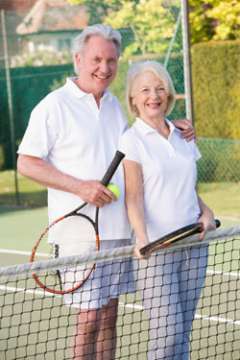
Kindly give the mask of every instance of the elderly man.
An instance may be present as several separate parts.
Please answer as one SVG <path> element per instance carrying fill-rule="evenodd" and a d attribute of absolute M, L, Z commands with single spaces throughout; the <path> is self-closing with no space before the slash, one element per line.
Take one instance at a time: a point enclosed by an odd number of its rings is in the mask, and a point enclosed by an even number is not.
<path fill-rule="evenodd" d="M 116 201 L 115 195 L 95 179 L 101 179 L 117 148 L 120 136 L 127 127 L 127 123 L 123 115 L 117 99 L 107 89 L 116 76 L 120 52 L 121 38 L 120 33 L 106 25 L 94 25 L 86 28 L 75 40 L 73 51 L 74 57 L 74 65 L 77 77 L 67 79 L 66 84 L 48 95 L 35 107 L 31 115 L 28 127 L 19 148 L 18 169 L 20 173 L 48 187 L 48 197 L 49 221 L 73 209 L 79 205 L 79 201 L 85 201 L 95 206 L 102 207 L 100 225 L 101 248 L 111 248 L 130 244 L 130 229 L 125 211 L 124 200 L 124 184 L 121 166 L 116 174 L 121 192 L 121 197 Z M 74 347 L 74 359 L 88 360 L 99 359 L 110 360 L 114 359 L 116 344 L 116 323 L 119 291 L 112 294 L 105 294 L 100 289 L 97 297 L 93 301 L 80 303 L 77 292 L 71 295 L 65 296 L 65 302 L 79 308 L 78 321 Z M 193 137 L 193 131 L 188 120 L 177 120 L 177 126 L 184 130 L 184 136 Z M 60 254 L 70 255 L 69 242 L 62 239 L 60 249 Z M 91 250 L 90 245 L 79 243 L 78 249 L 74 248 L 74 253 Z M 125 284 L 130 271 L 126 271 L 116 280 Z M 125 291 L 121 286 L 121 294 Z"/>

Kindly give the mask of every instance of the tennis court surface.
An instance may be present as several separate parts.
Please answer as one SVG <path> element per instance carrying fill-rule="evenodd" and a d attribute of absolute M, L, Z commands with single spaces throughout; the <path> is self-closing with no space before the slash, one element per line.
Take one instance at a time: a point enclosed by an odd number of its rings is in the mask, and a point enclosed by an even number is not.
<path fill-rule="evenodd" d="M 0 301 L 1 307 L 0 340 L 0 360 L 6 360 L 29 359 L 27 360 L 53 359 L 64 360 L 73 358 L 78 317 L 78 310 L 75 304 L 65 306 L 63 296 L 51 294 L 38 287 L 32 277 L 32 271 L 45 276 L 49 272 L 53 273 L 57 269 L 76 268 L 96 261 L 99 265 L 104 260 L 122 263 L 127 258 L 131 258 L 132 246 L 110 253 L 106 251 L 91 255 L 39 262 L 32 265 L 28 264 L 0 268 Z M 213 240 L 208 236 L 209 245 L 203 243 L 202 246 L 208 246 L 208 265 L 205 283 L 197 309 L 191 334 L 190 349 L 190 360 L 206 359 L 211 360 L 240 360 L 240 277 L 239 267 L 240 251 L 240 227 L 235 227 L 217 230 L 217 238 Z M 144 302 L 140 291 L 120 296 L 117 326 L 117 350 L 115 359 L 148 359 L 150 333 L 148 316 L 143 306 Z M 140 261 L 134 259 L 133 276 L 135 280 L 143 279 L 148 276 L 149 270 L 145 270 Z M 162 253 L 163 258 L 169 252 L 183 251 L 187 248 L 196 247 L 196 244 L 188 244 L 181 248 L 168 250 Z M 160 318 L 159 328 L 163 328 L 159 334 L 168 333 Z M 180 322 L 175 324 L 176 332 L 172 336 L 178 338 Z M 164 336 L 161 340 L 162 346 L 167 348 L 167 342 Z M 112 287 L 111 278 L 112 274 L 108 274 L 106 280 Z M 180 360 L 183 354 L 178 352 L 177 356 Z M 177 348 L 181 349 L 181 340 Z"/>

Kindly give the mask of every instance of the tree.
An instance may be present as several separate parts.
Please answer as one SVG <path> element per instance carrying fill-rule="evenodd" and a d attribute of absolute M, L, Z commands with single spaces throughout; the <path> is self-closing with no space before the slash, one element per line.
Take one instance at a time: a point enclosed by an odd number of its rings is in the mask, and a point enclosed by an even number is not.
<path fill-rule="evenodd" d="M 91 24 L 96 23 L 105 22 L 117 27 L 130 27 L 135 35 L 136 43 L 127 49 L 126 54 L 140 52 L 144 53 L 147 51 L 153 52 L 164 51 L 167 41 L 173 34 L 173 28 L 180 5 L 180 0 L 82 0 L 67 0 L 71 3 L 84 5 L 88 8 Z M 190 14 L 191 37 L 192 43 L 213 40 L 232 40 L 240 38 L 240 0 L 189 0 Z"/>
<path fill-rule="evenodd" d="M 66 64 L 70 63 L 72 59 L 70 54 L 69 51 L 57 51 L 53 49 L 48 49 L 44 48 L 46 49 L 38 49 L 33 52 L 24 51 L 23 53 L 11 57 L 11 67 L 21 67 L 34 66 L 55 65 Z"/>
<path fill-rule="evenodd" d="M 240 38 L 240 4 L 239 0 L 189 0 L 190 10 L 191 39 L 193 43 L 211 40 L 234 40 Z"/>
<path fill-rule="evenodd" d="M 122 1 L 122 7 L 114 11 L 111 11 L 105 19 L 105 22 L 117 28 L 130 28 L 134 35 L 134 42 L 125 49 L 125 55 L 154 53 L 163 54 L 167 49 L 169 42 L 173 35 L 177 18 L 177 13 L 179 12 L 178 5 L 178 1 L 172 1 L 168 2 L 161 0 L 142 0 L 138 2 L 130 0 Z"/>
<path fill-rule="evenodd" d="M 102 1 L 96 0 L 68 0 L 74 3 L 83 4 L 87 6 L 89 10 L 91 22 L 102 22 L 111 25 L 115 28 L 126 28 L 130 29 L 134 35 L 134 42 L 128 45 L 123 55 L 128 56 L 134 54 L 159 53 L 161 54 L 165 52 L 169 43 L 169 40 L 172 38 L 174 31 L 180 4 L 178 0 L 106 0 Z"/>
<path fill-rule="evenodd" d="M 105 17 L 108 13 L 109 9 L 114 5 L 116 6 L 117 5 L 113 3 L 118 3 L 119 1 L 118 0 L 112 1 L 107 0 L 103 1 L 99 0 L 68 0 L 69 3 L 74 4 L 85 5 L 88 10 L 89 16 L 89 23 L 92 24 L 97 23 L 101 23 Z"/>

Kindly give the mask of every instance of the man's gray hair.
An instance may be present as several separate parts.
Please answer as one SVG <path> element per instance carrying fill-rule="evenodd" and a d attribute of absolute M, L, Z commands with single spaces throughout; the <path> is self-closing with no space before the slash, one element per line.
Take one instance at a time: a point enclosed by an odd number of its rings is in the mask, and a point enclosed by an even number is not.
<path fill-rule="evenodd" d="M 118 56 L 120 56 L 121 50 L 121 36 L 120 32 L 112 28 L 111 26 L 107 25 L 100 24 L 96 24 L 87 27 L 74 39 L 72 49 L 74 68 L 75 72 L 78 73 L 78 70 L 76 66 L 75 59 L 75 55 L 82 52 L 83 49 L 90 37 L 95 36 L 100 36 L 105 39 L 113 42 L 117 48 Z"/>

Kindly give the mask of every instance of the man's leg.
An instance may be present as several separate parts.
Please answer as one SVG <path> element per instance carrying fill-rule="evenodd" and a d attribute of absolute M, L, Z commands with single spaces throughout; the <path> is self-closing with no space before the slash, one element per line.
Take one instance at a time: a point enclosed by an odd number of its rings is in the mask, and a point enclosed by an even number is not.
<path fill-rule="evenodd" d="M 97 339 L 98 325 L 97 319 L 99 310 L 83 310 L 78 314 L 76 333 L 74 337 L 74 353 L 73 360 L 94 360 L 96 357 L 96 347 L 95 349 Z"/>
<path fill-rule="evenodd" d="M 118 299 L 111 299 L 108 304 L 97 310 L 84 310 L 79 313 L 78 318 L 77 329 L 75 337 L 74 350 L 74 360 L 114 360 L 116 348 L 116 327 L 118 304 Z"/>
<path fill-rule="evenodd" d="M 98 323 L 99 326 L 96 347 L 96 360 L 115 360 L 116 344 L 117 340 L 116 331 L 116 327 L 118 308 L 118 299 L 111 299 L 107 305 L 103 307 L 100 311 L 100 317 Z"/>

